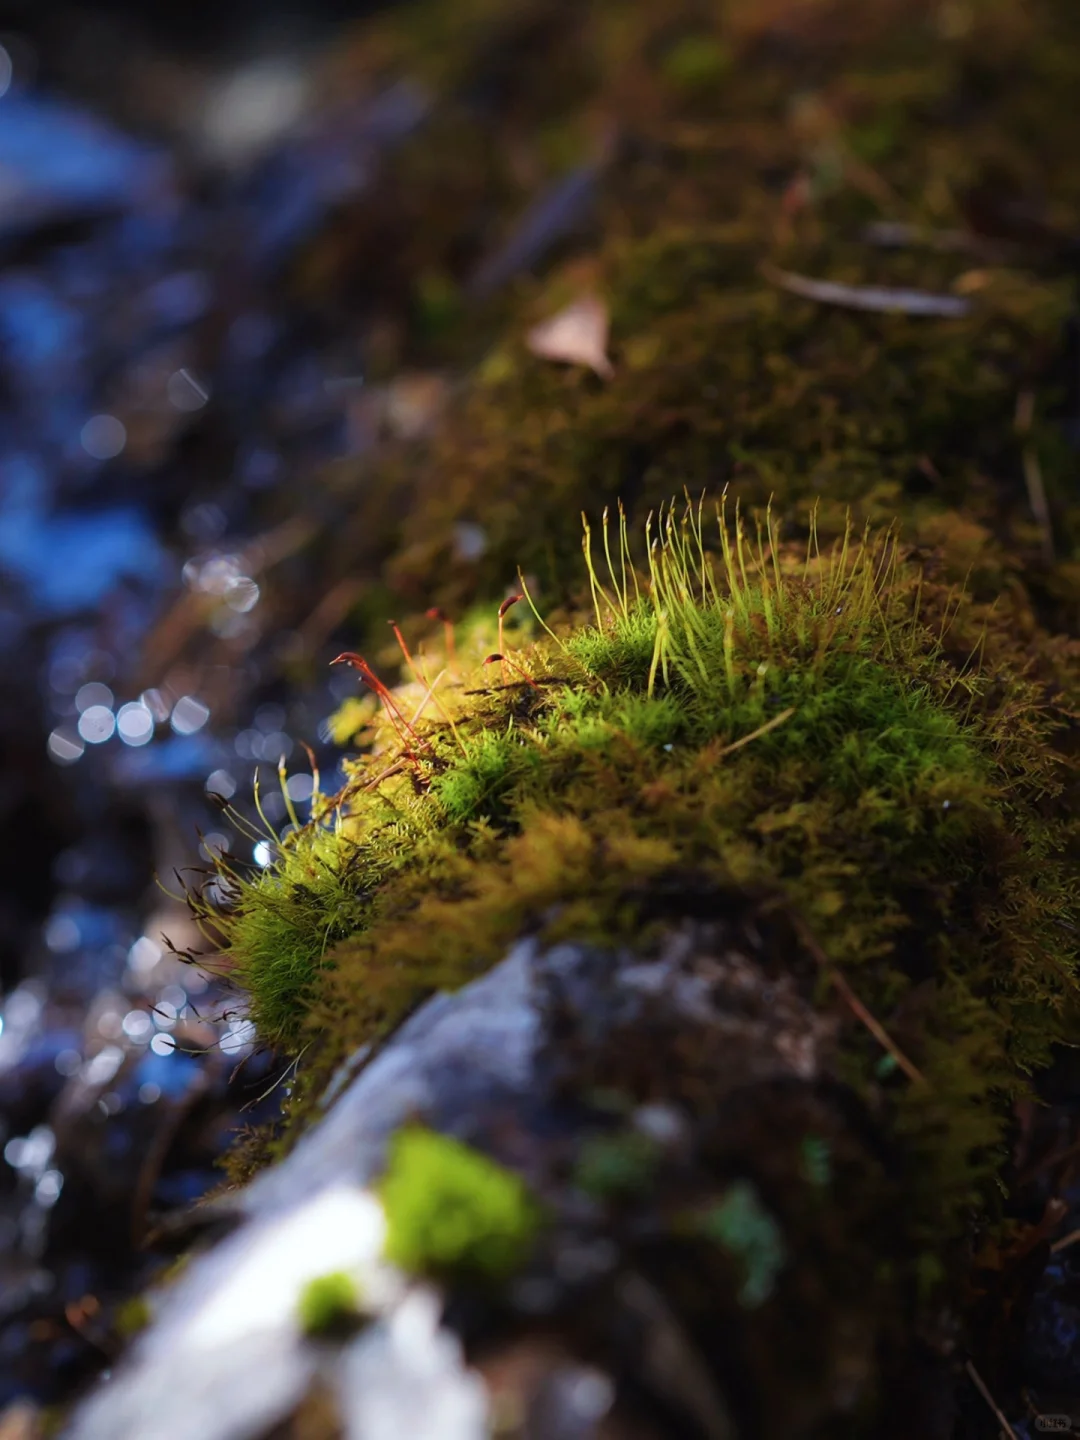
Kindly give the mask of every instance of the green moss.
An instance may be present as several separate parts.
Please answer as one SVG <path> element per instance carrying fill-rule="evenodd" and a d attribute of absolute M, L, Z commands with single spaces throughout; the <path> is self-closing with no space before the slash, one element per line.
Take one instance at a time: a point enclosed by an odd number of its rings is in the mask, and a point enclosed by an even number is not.
<path fill-rule="evenodd" d="M 539 1223 L 539 1212 L 520 1179 L 463 1144 L 417 1125 L 399 1130 L 392 1139 L 388 1167 L 379 1187 L 387 1218 L 386 1258 L 412 1274 L 470 1273 L 495 1278 L 509 1273 L 524 1260 Z"/>
<path fill-rule="evenodd" d="M 776 1280 L 786 1261 L 786 1252 L 781 1233 L 774 1219 L 763 1206 L 753 1185 L 739 1180 L 730 1187 L 721 1201 L 702 1216 L 699 1222 L 703 1233 L 739 1261 L 743 1274 L 739 1292 L 740 1303 L 752 1309 L 762 1305 L 773 1293 Z"/>
<path fill-rule="evenodd" d="M 820 1137 L 807 1135 L 804 1139 L 802 1146 L 802 1169 L 806 1179 L 817 1189 L 824 1189 L 829 1185 L 832 1175 L 831 1160 L 828 1143 Z"/>
<path fill-rule="evenodd" d="M 274 867 L 239 884 L 231 911 L 217 919 L 267 1037 L 297 1047 L 318 1037 L 321 1055 L 306 1072 L 314 1089 L 335 1060 L 390 1029 L 427 993 L 477 976 L 524 932 L 638 946 L 654 931 L 650 895 L 681 873 L 700 885 L 764 895 L 791 918 L 820 965 L 839 968 L 926 1083 L 876 1071 L 882 1050 L 861 1027 L 846 1038 L 841 1064 L 851 1084 L 887 1086 L 894 1130 L 913 1155 L 912 1223 L 945 1229 L 977 1202 L 995 1168 L 1009 1105 L 1057 1041 L 1071 1034 L 1076 824 L 1064 737 L 1077 678 L 1068 650 L 1047 643 L 1037 667 L 1007 605 L 987 609 L 906 557 L 890 531 L 819 547 L 812 523 L 802 547 L 785 547 L 768 515 L 757 528 L 691 507 L 659 517 L 638 574 L 626 525 L 605 531 L 588 571 L 594 616 L 511 656 L 510 680 L 463 654 L 464 680 L 441 687 L 440 714 L 420 723 L 407 761 L 385 717 L 336 806 L 284 842 Z M 423 685 L 400 692 L 403 713 Z"/>
<path fill-rule="evenodd" d="M 213 900 L 203 894 L 191 897 L 197 917 L 211 941 L 222 930 L 243 940 L 232 946 L 230 976 L 246 988 L 251 998 L 251 1017 L 261 1034 L 286 1042 L 297 1038 L 302 1020 L 301 1011 L 320 960 L 333 945 L 363 925 L 369 908 L 363 882 L 371 873 L 366 868 L 358 877 L 353 852 L 341 843 L 339 828 L 334 822 L 309 824 L 297 832 L 291 842 L 279 846 L 272 828 L 254 836 L 274 858 L 263 874 L 246 870 L 226 859 L 218 864 L 218 887 Z M 232 819 L 243 834 L 247 827 L 236 813 Z"/>
<path fill-rule="evenodd" d="M 656 1143 L 646 1136 L 633 1131 L 623 1133 L 597 1136 L 583 1143 L 579 1151 L 575 1168 L 575 1183 L 587 1194 L 600 1200 L 632 1195 L 645 1189 L 654 1177 L 660 1157 Z"/>
<path fill-rule="evenodd" d="M 144 1329 L 151 1321 L 153 1314 L 152 1308 L 147 1300 L 141 1296 L 134 1296 L 123 1302 L 117 1310 L 114 1321 L 114 1328 L 118 1336 L 126 1341 Z"/>
<path fill-rule="evenodd" d="M 495 636 L 465 638 L 422 722 L 407 748 L 368 699 L 341 720 L 362 753 L 337 804 L 283 844 L 268 875 L 237 877 L 226 913 L 206 917 L 247 987 L 264 1037 L 300 1054 L 295 1132 L 335 1065 L 358 1045 L 383 1038 L 428 994 L 480 975 L 523 933 L 649 951 L 671 921 L 672 896 L 753 902 L 796 938 L 776 959 L 825 1005 L 838 974 L 889 1036 L 889 1048 L 843 1010 L 835 1077 L 856 1092 L 902 1186 L 896 1237 L 874 1232 L 871 1259 L 894 1294 L 913 1274 L 924 1299 L 938 1282 L 946 1242 L 994 1207 L 1013 1105 L 1058 1042 L 1076 1042 L 1076 646 L 1050 632 L 1077 629 L 1080 526 L 1072 456 L 1055 431 L 1060 330 L 1074 303 L 1069 237 L 1080 231 L 1080 179 L 1064 114 L 1077 84 L 1078 7 L 1063 0 L 951 7 L 917 19 L 898 1 L 782 7 L 785 44 L 776 44 L 778 10 L 757 0 L 565 7 L 472 0 L 460 17 L 439 0 L 382 27 L 450 103 L 436 139 L 396 150 L 391 189 L 409 197 L 391 226 L 348 252 L 394 252 L 393 285 L 412 328 L 394 355 L 415 364 L 477 365 L 423 454 L 355 467 L 356 523 L 339 551 L 349 574 L 374 533 L 394 534 L 385 614 L 497 601 L 520 564 L 555 634 L 507 648 L 531 680 L 480 665 Z M 785 1243 L 802 1258 L 799 1205 L 832 1231 L 838 1276 L 860 1243 L 843 1225 L 882 1180 L 813 1113 L 789 1136 L 792 1186 L 722 1194 L 710 1254 L 725 1286 L 734 1262 L 748 1305 L 768 1295 Z M 480 247 L 497 249 L 552 174 L 591 155 L 597 116 L 618 127 L 580 254 L 539 253 L 492 309 L 453 314 Z M 957 319 L 859 313 L 798 299 L 763 278 L 762 258 L 812 277 L 967 296 L 971 310 Z M 528 354 L 526 331 L 586 286 L 610 308 L 612 380 Z M 772 499 L 788 528 L 703 533 L 693 513 L 654 520 L 655 552 L 639 543 L 643 518 L 684 487 L 713 496 L 726 484 L 746 516 Z M 615 536 L 579 608 L 578 514 L 622 497 L 631 505 L 633 566 Z M 626 1154 L 601 1152 L 584 1168 L 598 1194 L 627 1196 Z M 882 249 L 864 231 L 872 220 L 911 222 L 908 243 Z M 481 527 L 487 549 L 468 563 L 454 549 L 461 522 Z M 1031 456 L 1045 480 L 1050 529 L 1033 516 Z M 506 100 L 472 98 L 495 54 Z M 1030 432 L 1017 433 L 1017 395 L 1036 392 Z M 372 526 L 369 495 L 384 496 L 390 528 Z M 399 692 L 410 715 L 426 687 L 409 681 Z"/>
<path fill-rule="evenodd" d="M 416 287 L 415 304 L 418 325 L 425 336 L 435 338 L 445 334 L 461 321 L 464 307 L 459 287 L 444 272 L 437 270 L 427 270 L 419 276 Z"/>
<path fill-rule="evenodd" d="M 356 1279 L 347 1272 L 339 1271 L 313 1278 L 305 1284 L 298 1299 L 297 1310 L 301 1327 L 306 1334 L 316 1336 L 330 1332 L 356 1320 L 359 1311 L 360 1297 Z"/>
<path fill-rule="evenodd" d="M 461 822 L 482 816 L 493 817 L 499 813 L 504 798 L 513 786 L 515 767 L 521 749 L 510 736 L 485 731 L 467 741 L 464 756 L 435 778 L 432 789 L 451 823 Z"/>
<path fill-rule="evenodd" d="M 731 69 L 732 57 L 728 48 L 716 37 L 708 34 L 685 36 L 666 51 L 661 62 L 661 71 L 665 79 L 678 89 L 690 93 L 707 90 L 721 82 Z"/>
<path fill-rule="evenodd" d="M 578 123 L 599 92 L 636 141 L 605 170 L 601 230 L 588 259 L 521 285 L 499 344 L 425 458 L 394 577 L 443 599 L 496 590 L 519 563 L 557 592 L 569 581 L 579 510 L 631 495 L 637 521 L 674 490 L 731 484 L 744 500 L 793 505 L 816 496 L 879 522 L 903 511 L 912 539 L 922 526 L 983 524 L 1017 571 L 1037 573 L 1044 559 L 1025 498 L 1014 418 L 1018 389 L 1033 388 L 1050 404 L 1057 379 L 1048 366 L 1071 306 L 1071 279 L 1046 249 L 1080 225 L 1080 191 L 1053 115 L 1055 103 L 1067 110 L 1075 23 L 1060 0 L 1041 0 L 1026 14 L 979 6 L 963 36 L 943 45 L 930 27 L 906 25 L 892 7 L 837 6 L 852 39 L 843 60 L 812 24 L 802 40 L 814 78 L 811 94 L 800 62 L 760 44 L 767 19 L 650 0 L 630 13 L 601 4 L 576 37 L 589 79 L 561 119 Z M 611 308 L 612 382 L 525 354 L 521 336 L 584 282 L 598 289 Z M 764 282 L 762 258 L 802 273 L 847 283 L 969 295 L 971 314 L 952 320 L 856 313 L 796 299 Z M 1054 195 L 1047 235 L 1000 253 L 956 238 L 994 223 L 994 190 L 1004 213 L 1019 196 Z M 1076 552 L 1076 508 L 1063 471 L 1048 457 L 1047 478 L 1061 566 Z M 476 565 L 455 563 L 449 536 L 462 519 L 482 525 L 490 543 Z M 911 225 L 911 243 L 883 249 L 864 239 L 866 222 L 902 218 Z M 970 96 L 976 74 L 979 103 L 957 109 L 955 96 Z M 967 206 L 972 191 L 991 207 L 990 218 Z M 798 178 L 812 182 L 810 203 L 798 202 Z"/>

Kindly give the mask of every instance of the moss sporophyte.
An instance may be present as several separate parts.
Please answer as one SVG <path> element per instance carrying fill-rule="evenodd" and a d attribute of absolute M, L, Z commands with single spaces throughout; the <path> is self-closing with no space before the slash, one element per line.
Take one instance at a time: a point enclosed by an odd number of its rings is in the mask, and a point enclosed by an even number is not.
<path fill-rule="evenodd" d="M 1009 1106 L 1067 1031 L 1075 984 L 1071 941 L 1076 909 L 1074 774 L 1062 744 L 1076 696 L 1075 658 L 1050 644 L 1036 661 L 1004 608 L 983 605 L 905 550 L 895 529 L 846 531 L 833 546 L 820 545 L 813 514 L 789 543 L 768 510 L 752 526 L 720 500 L 714 520 L 702 504 L 668 507 L 647 522 L 640 565 L 623 512 L 583 535 L 589 611 L 550 627 L 534 611 L 509 634 L 505 609 L 460 626 L 456 654 L 443 616 L 431 645 L 446 649 L 432 665 L 402 642 L 408 678 L 391 689 L 359 655 L 345 656 L 378 695 L 339 794 L 314 797 L 310 820 L 274 845 L 274 862 L 259 874 L 221 860 L 214 904 L 194 900 L 209 937 L 223 942 L 230 974 L 249 991 L 252 1015 L 265 1041 L 295 1051 L 317 1036 L 300 1078 L 315 1091 L 343 1055 L 388 1032 L 427 993 L 464 983 L 498 960 L 523 932 L 611 945 L 637 943 L 657 926 L 649 897 L 673 877 L 763 897 L 789 916 L 808 956 L 861 1023 L 846 1026 L 842 1061 L 853 1084 L 887 1086 L 902 1141 L 918 1150 L 936 1220 L 962 1214 L 992 1175 Z M 895 1076 L 874 1077 L 883 1053 Z M 482 662 L 506 657 L 503 676 Z"/>

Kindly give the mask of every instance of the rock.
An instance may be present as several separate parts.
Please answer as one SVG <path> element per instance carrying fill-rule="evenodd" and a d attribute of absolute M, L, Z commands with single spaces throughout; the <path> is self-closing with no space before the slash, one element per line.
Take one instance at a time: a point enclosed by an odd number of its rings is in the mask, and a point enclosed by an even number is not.
<path fill-rule="evenodd" d="M 346 1440 L 398 1440 L 405 1435 L 415 1440 L 486 1440 L 488 1433 L 488 1406 L 485 1388 L 478 1375 L 466 1369 L 459 1341 L 440 1327 L 441 1302 L 435 1292 L 425 1288 L 411 1291 L 386 1319 L 376 1324 L 352 1344 L 341 1358 L 339 1403 L 346 1422 Z"/>
<path fill-rule="evenodd" d="M 792 1346 L 814 1350 L 812 1369 L 771 1406 L 805 1423 L 854 1405 L 872 1373 L 872 1286 L 832 1296 L 812 1342 L 807 1335 L 829 1250 L 785 1251 L 800 1182 L 774 1173 L 785 1148 L 780 1136 L 755 1160 L 752 1137 L 766 1131 L 778 1086 L 788 1115 L 841 1137 L 847 1122 L 813 1091 L 830 1064 L 831 1028 L 788 975 L 768 976 L 737 913 L 726 921 L 673 927 L 651 956 L 522 939 L 495 969 L 458 992 L 430 998 L 353 1078 L 336 1077 L 332 1102 L 285 1159 L 208 1211 L 239 1226 L 189 1267 L 160 1300 L 159 1314 L 112 1376 L 71 1419 L 68 1440 L 181 1440 L 254 1440 L 288 1419 L 318 1385 L 334 1393 L 348 1440 L 480 1440 L 486 1433 L 490 1394 L 462 1351 L 506 1338 L 507 1306 L 525 1332 L 561 1333 L 562 1357 L 535 1374 L 518 1396 L 520 1435 L 547 1440 L 636 1433 L 605 1417 L 641 1397 L 657 1426 L 685 1423 L 714 1440 L 739 1433 L 733 1407 L 765 1403 L 762 1389 Z M 416 1119 L 485 1151 L 528 1179 L 550 1221 L 532 1261 L 502 1296 L 409 1283 L 381 1259 L 382 1211 L 372 1189 L 393 1131 Z M 309 1281 L 344 1270 L 355 1277 L 368 1325 L 356 1335 L 310 1337 L 297 1319 L 300 1294 Z M 705 1201 L 737 1194 L 715 1245 L 693 1238 L 694 1215 Z M 767 1301 L 787 1284 L 795 1314 Z M 724 1342 L 718 1351 L 703 1323 L 702 1303 Z M 183 1375 L 184 1405 L 176 1405 L 177 1375 Z"/>
<path fill-rule="evenodd" d="M 283 1164 L 260 1174 L 235 1201 L 240 1211 L 255 1216 L 285 1210 L 329 1184 L 344 1180 L 364 1184 L 381 1168 L 387 1139 L 411 1114 L 422 1113 L 460 1138 L 469 1139 L 481 1110 L 521 1098 L 533 1083 L 535 1058 L 542 1027 L 532 978 L 539 947 L 531 939 L 516 946 L 501 965 L 455 995 L 436 995 L 417 1012 L 347 1088 L 323 1122 L 306 1134 Z"/>

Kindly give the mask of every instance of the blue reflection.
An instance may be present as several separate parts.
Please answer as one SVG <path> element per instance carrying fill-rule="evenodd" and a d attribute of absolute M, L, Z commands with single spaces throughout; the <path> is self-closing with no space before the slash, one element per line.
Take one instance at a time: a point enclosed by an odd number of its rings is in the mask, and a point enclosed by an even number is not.
<path fill-rule="evenodd" d="M 0 566 L 25 584 L 39 610 L 57 616 L 96 606 L 121 579 L 158 578 L 165 559 L 146 518 L 134 507 L 117 507 L 81 513 L 71 512 L 48 514 L 37 507 L 7 508 L 0 514 Z"/>
<path fill-rule="evenodd" d="M 5 178 L 5 202 L 0 223 L 0 231 L 15 232 L 58 215 L 68 219 L 76 210 L 91 214 L 120 208 L 135 201 L 161 171 L 161 162 L 152 152 L 71 106 L 32 94 L 7 94 L 0 103 L 0 166 Z"/>
<path fill-rule="evenodd" d="M 183 1096 L 200 1068 L 200 1061 L 198 1057 L 178 1049 L 165 1056 L 149 1050 L 141 1058 L 132 1075 L 132 1086 L 136 1092 L 142 1085 L 151 1084 L 157 1086 L 163 1096 L 176 1100 Z"/>

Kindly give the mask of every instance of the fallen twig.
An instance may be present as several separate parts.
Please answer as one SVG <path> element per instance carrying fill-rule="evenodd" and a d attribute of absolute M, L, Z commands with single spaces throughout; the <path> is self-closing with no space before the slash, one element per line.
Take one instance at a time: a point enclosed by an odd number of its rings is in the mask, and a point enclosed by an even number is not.
<path fill-rule="evenodd" d="M 795 707 L 789 707 L 752 732 L 720 750 L 717 756 L 722 757 L 730 754 L 777 728 L 788 720 L 795 712 Z"/>
<path fill-rule="evenodd" d="M 884 1028 L 857 996 L 839 969 L 827 956 L 802 920 L 796 919 L 796 928 L 801 941 L 838 990 L 850 1010 L 893 1059 L 897 1065 L 913 1083 L 929 1088 L 929 1083 L 919 1069 L 913 1064 L 893 1041 Z"/>
<path fill-rule="evenodd" d="M 793 294 L 821 303 L 869 312 L 957 318 L 967 315 L 971 310 L 970 302 L 960 297 L 913 290 L 871 286 L 857 286 L 811 278 L 778 268 L 767 262 L 762 262 L 760 269 L 766 279 Z"/>
<path fill-rule="evenodd" d="M 1016 1432 L 996 1403 L 973 1363 L 969 1360 L 964 1364 L 969 1377 L 1001 1426 L 1003 1434 L 1007 1436 L 1012 1440 L 1017 1440 Z"/>

